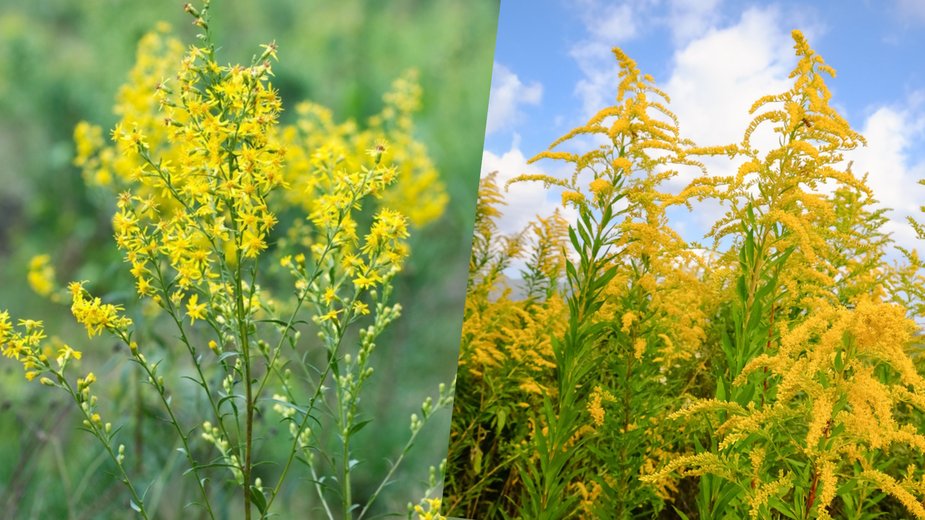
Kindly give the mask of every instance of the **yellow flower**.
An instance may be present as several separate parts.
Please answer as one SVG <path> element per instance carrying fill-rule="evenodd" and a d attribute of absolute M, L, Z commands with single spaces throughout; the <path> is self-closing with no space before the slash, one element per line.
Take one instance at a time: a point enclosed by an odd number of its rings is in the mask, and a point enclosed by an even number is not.
<path fill-rule="evenodd" d="M 0 345 L 6 343 L 12 331 L 12 326 L 9 315 L 7 311 L 0 311 Z"/>
<path fill-rule="evenodd" d="M 278 60 L 277 52 L 278 50 L 278 46 L 274 40 L 268 44 L 261 44 L 260 47 L 264 48 L 264 53 L 262 54 L 260 59 L 261 61 L 269 57 L 275 59 L 273 60 Z"/>
<path fill-rule="evenodd" d="M 4 356 L 21 362 L 25 371 L 25 378 L 30 381 L 39 375 L 49 370 L 47 360 L 42 343 L 46 338 L 42 322 L 34 320 L 18 320 L 19 331 L 15 330 L 10 321 L 9 314 L 5 311 L 0 311 L 0 350 Z"/>
<path fill-rule="evenodd" d="M 355 314 L 360 315 L 368 315 L 370 312 L 368 305 L 365 303 L 360 301 L 356 301 L 353 305 L 353 310 Z"/>
<path fill-rule="evenodd" d="M 425 498 L 419 504 L 414 506 L 413 510 L 416 514 L 417 520 L 446 520 L 448 518 L 439 513 L 443 501 L 439 498 Z"/>
<path fill-rule="evenodd" d="M 647 341 L 643 338 L 637 338 L 634 343 L 633 348 L 633 354 L 636 360 L 641 360 L 645 352 L 647 345 Z"/>
<path fill-rule="evenodd" d="M 579 192 L 575 191 L 564 191 L 561 196 L 562 200 L 562 205 L 565 206 L 570 203 L 577 206 L 582 204 L 586 201 L 584 195 Z"/>
<path fill-rule="evenodd" d="M 628 334 L 634 322 L 638 319 L 638 315 L 634 311 L 629 311 L 624 313 L 621 319 L 622 323 L 622 332 Z"/>
<path fill-rule="evenodd" d="M 103 330 L 124 331 L 133 324 L 130 319 L 118 314 L 123 310 L 122 306 L 110 304 L 103 304 L 100 298 L 90 298 L 83 286 L 83 282 L 73 282 L 68 286 L 72 296 L 72 302 L 71 311 L 78 322 L 85 326 L 89 337 L 100 335 Z"/>
<path fill-rule="evenodd" d="M 196 319 L 205 320 L 206 303 L 198 303 L 199 294 L 195 293 L 189 298 L 187 304 L 187 316 L 190 318 L 191 324 L 195 324 Z"/>
<path fill-rule="evenodd" d="M 323 300 L 325 304 L 330 305 L 337 297 L 336 290 L 332 287 L 326 288 L 323 296 Z"/>
<path fill-rule="evenodd" d="M 370 288 L 376 285 L 381 279 L 377 273 L 373 272 L 367 272 L 356 277 L 353 281 L 355 287 L 359 290 Z"/>
<path fill-rule="evenodd" d="M 79 360 L 82 356 L 81 352 L 74 350 L 68 345 L 63 345 L 58 351 L 56 361 L 59 367 L 63 367 L 68 360 L 73 358 Z"/>
<path fill-rule="evenodd" d="M 605 179 L 601 178 L 597 178 L 590 182 L 589 189 L 597 195 L 602 196 L 606 195 L 612 190 L 613 186 L 611 182 Z"/>
<path fill-rule="evenodd" d="M 30 260 L 27 280 L 31 288 L 40 296 L 48 296 L 55 290 L 55 272 L 54 268 L 50 263 L 50 256 L 46 254 L 35 256 Z"/>
<path fill-rule="evenodd" d="M 153 287 L 150 283 L 149 279 L 143 276 L 138 276 L 136 283 L 136 290 L 140 296 L 147 296 L 153 294 Z"/>
<path fill-rule="evenodd" d="M 632 164 L 628 158 L 622 156 L 613 160 L 612 164 L 612 168 L 617 171 L 628 173 L 632 170 Z"/>
<path fill-rule="evenodd" d="M 605 411 L 603 407 L 603 401 L 611 402 L 615 401 L 615 397 L 609 392 L 603 389 L 599 386 L 596 386 L 593 390 L 589 398 L 587 405 L 587 409 L 595 426 L 599 427 L 603 425 L 605 416 Z"/>

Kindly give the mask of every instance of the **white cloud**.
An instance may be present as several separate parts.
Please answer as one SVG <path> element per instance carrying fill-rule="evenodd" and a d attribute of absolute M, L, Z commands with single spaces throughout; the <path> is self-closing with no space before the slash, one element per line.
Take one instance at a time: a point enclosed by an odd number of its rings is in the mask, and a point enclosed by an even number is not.
<path fill-rule="evenodd" d="M 567 222 L 574 223 L 577 218 L 577 213 L 572 207 L 562 208 L 559 201 L 560 189 L 547 190 L 541 182 L 518 182 L 507 187 L 504 197 L 506 205 L 501 208 L 502 214 L 498 221 L 499 231 L 504 234 L 511 235 L 524 231 L 530 223 L 536 221 L 537 216 L 548 217 L 558 209 Z M 526 173 L 532 174 L 545 173 L 557 177 L 564 177 L 565 170 L 552 170 L 527 163 L 527 158 L 520 149 L 519 136 L 515 135 L 511 148 L 499 155 L 488 150 L 483 151 L 481 174 L 483 178 L 492 172 L 497 172 L 496 182 L 503 189 L 509 180 Z M 525 264 L 525 259 L 521 258 L 513 261 L 511 265 L 505 272 L 508 277 L 517 279 Z"/>
<path fill-rule="evenodd" d="M 645 6 L 640 2 L 627 2 L 617 3 L 600 0 L 579 0 L 575 4 L 587 32 L 586 38 L 571 47 L 570 54 L 578 65 L 584 77 L 576 83 L 575 92 L 582 101 L 582 117 L 586 118 L 604 106 L 612 94 L 617 76 L 617 68 L 610 49 L 615 45 L 635 37 L 638 32 L 637 20 L 642 18 L 640 11 Z"/>
<path fill-rule="evenodd" d="M 630 0 L 617 3 L 600 0 L 580 0 L 574 3 L 587 32 L 587 36 L 571 47 L 570 53 L 584 75 L 576 84 L 575 91 L 582 103 L 582 117 L 586 118 L 607 104 L 613 95 L 618 69 L 610 50 L 615 46 L 647 33 L 656 27 L 666 27 L 676 44 L 681 43 L 701 35 L 718 22 L 720 15 L 719 6 L 723 0 L 668 0 L 667 15 L 659 11 L 664 8 L 659 0 Z"/>
<path fill-rule="evenodd" d="M 735 25 L 719 30 L 711 30 L 704 36 L 691 42 L 675 53 L 673 70 L 663 89 L 671 96 L 671 107 L 680 119 L 682 132 L 700 144 L 723 144 L 739 141 L 752 116 L 749 110 L 754 101 L 766 94 L 788 90 L 790 85 L 788 75 L 795 61 L 789 36 L 780 26 L 778 12 L 773 8 L 759 9 L 747 10 Z"/>
<path fill-rule="evenodd" d="M 920 23 L 925 22 L 925 3 L 921 0 L 897 0 L 896 3 L 899 13 L 907 23 L 911 19 Z"/>
<path fill-rule="evenodd" d="M 722 0 L 674 0 L 670 2 L 667 24 L 676 43 L 684 43 L 702 35 L 718 24 L 720 13 L 718 8 Z"/>
<path fill-rule="evenodd" d="M 637 31 L 636 19 L 634 5 L 629 2 L 616 3 L 611 1 L 597 0 L 578 0 L 575 5 L 579 9 L 582 20 L 589 32 L 592 39 L 599 41 L 609 41 L 613 43 L 626 40 L 635 36 Z"/>
<path fill-rule="evenodd" d="M 675 52 L 670 77 L 662 87 L 671 98 L 670 108 L 679 118 L 682 134 L 700 145 L 719 145 L 739 142 L 753 115 L 748 113 L 754 101 L 764 95 L 787 90 L 790 86 L 788 75 L 795 61 L 789 34 L 781 27 L 779 12 L 773 8 L 753 8 L 744 12 L 736 23 L 722 29 L 712 28 L 701 31 L 703 35 L 688 42 Z M 672 213 L 672 223 L 686 240 L 700 241 L 715 221 L 725 213 L 725 208 L 714 200 L 695 204 L 694 212 L 679 210 Z M 732 161 L 725 157 L 707 157 L 703 161 L 711 175 L 732 175 L 742 160 Z M 702 173 L 694 168 L 681 168 L 679 174 L 666 185 L 670 191 L 677 192 Z M 753 136 L 753 144 L 768 150 L 776 141 L 770 132 L 760 131 Z"/>
<path fill-rule="evenodd" d="M 495 61 L 493 70 L 489 104 L 487 118 L 486 133 L 491 134 L 499 130 L 511 127 L 516 124 L 522 115 L 520 111 L 520 105 L 536 105 L 541 101 L 543 89 L 539 82 L 523 83 L 518 76 L 505 66 Z"/>
<path fill-rule="evenodd" d="M 586 119 L 603 107 L 611 104 L 616 82 L 618 77 L 618 69 L 609 46 L 601 42 L 591 41 L 585 41 L 574 46 L 570 53 L 584 75 L 576 84 L 575 93 L 581 101 L 582 110 L 579 116 L 582 120 Z"/>
<path fill-rule="evenodd" d="M 893 239 L 900 245 L 907 248 L 921 248 L 921 243 L 916 238 L 913 230 L 905 220 L 908 215 L 922 221 L 922 216 L 919 210 L 920 203 L 925 197 L 925 188 L 917 183 L 919 179 L 925 178 L 925 159 L 913 156 L 912 151 L 922 148 L 925 129 L 925 113 L 919 112 L 913 96 L 903 109 L 888 107 L 878 107 L 866 120 L 861 131 L 869 145 L 846 154 L 846 158 L 854 161 L 853 170 L 858 175 L 868 172 L 868 182 L 881 205 L 893 209 L 888 214 L 890 221 L 882 229 L 893 234 Z"/>
<path fill-rule="evenodd" d="M 513 234 L 521 231 L 539 215 L 545 217 L 550 215 L 560 206 L 556 194 L 546 189 L 541 182 L 518 182 L 509 186 L 505 195 L 506 206 L 502 208 L 503 215 L 499 222 L 499 229 L 506 234 Z M 522 174 L 530 174 L 547 173 L 558 177 L 565 176 L 564 172 L 551 171 L 526 162 L 527 158 L 519 147 L 519 140 L 516 136 L 509 150 L 499 155 L 486 149 L 483 153 L 481 173 L 483 177 L 494 171 L 498 172 L 497 181 L 502 190 L 508 181 Z M 570 222 L 574 221 L 573 210 L 563 214 Z"/>

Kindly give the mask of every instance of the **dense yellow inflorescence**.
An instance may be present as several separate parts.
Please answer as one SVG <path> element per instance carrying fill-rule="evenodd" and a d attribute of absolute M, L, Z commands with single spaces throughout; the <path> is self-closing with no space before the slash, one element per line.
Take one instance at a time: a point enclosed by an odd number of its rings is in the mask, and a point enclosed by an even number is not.
<path fill-rule="evenodd" d="M 275 44 L 268 44 L 250 67 L 219 65 L 208 47 L 191 47 L 185 51 L 164 23 L 140 41 L 137 61 L 127 84 L 120 90 L 116 111 L 121 118 L 113 133 L 114 145 L 104 145 L 100 129 L 82 122 L 75 130 L 76 159 L 89 182 L 122 190 L 113 222 L 117 243 L 126 253 L 139 295 L 152 297 L 157 304 L 186 309 L 191 321 L 206 318 L 206 306 L 218 306 L 229 289 L 225 272 L 255 258 L 267 249 L 280 212 L 292 207 L 305 211 L 313 230 L 297 222 L 286 231 L 286 248 L 309 249 L 315 262 L 329 262 L 338 250 L 338 269 L 350 275 L 357 290 L 369 290 L 399 270 L 407 254 L 408 224 L 422 226 L 441 216 L 448 198 L 424 146 L 413 138 L 412 115 L 419 109 L 421 93 L 414 71 L 397 80 L 385 98 L 385 107 L 363 130 L 354 122 L 336 123 L 330 109 L 306 101 L 296 107 L 296 122 L 290 126 L 278 125 L 282 105 L 271 83 Z M 379 207 L 368 235 L 358 236 L 356 216 L 363 202 Z M 287 256 L 283 265 L 296 274 L 299 293 L 307 288 L 306 272 Z M 174 62 L 181 62 L 179 73 L 170 74 Z M 363 315 L 365 303 L 355 302 L 356 310 Z M 340 312 L 329 308 L 328 320 Z"/>
<path fill-rule="evenodd" d="M 545 298 L 534 298 L 529 268 L 511 282 L 512 262 L 532 254 L 528 231 L 504 237 L 495 225 L 505 199 L 492 174 L 483 180 L 477 213 L 459 375 L 467 385 L 455 412 L 450 454 L 456 465 L 447 498 L 451 513 L 530 517 L 628 518 L 669 514 L 672 507 L 687 514 L 802 518 L 861 517 L 868 513 L 925 516 L 921 503 L 925 493 L 925 431 L 919 426 L 925 410 L 925 382 L 920 373 L 920 327 L 910 318 L 924 315 L 923 264 L 915 250 L 902 250 L 906 262 L 889 266 L 886 253 L 892 242 L 882 228 L 886 219 L 863 176 L 844 157 L 865 141 L 833 107 L 825 78 L 835 74 L 797 30 L 793 34 L 797 62 L 789 90 L 760 98 L 752 107 L 753 118 L 739 144 L 702 148 L 683 138 L 666 96 L 622 51 L 614 50 L 621 71 L 616 100 L 534 157 L 568 164 L 570 175 L 523 174 L 508 182 L 539 182 L 561 199 L 564 214 L 575 215 L 555 252 L 546 251 L 559 278 Z M 688 244 L 669 226 L 666 210 L 716 198 L 726 210 L 707 235 L 716 241 L 712 250 Z M 698 156 L 739 158 L 739 169 L 731 176 L 712 176 Z M 664 188 L 685 168 L 703 173 L 677 194 Z M 768 132 L 778 145 L 762 150 Z M 522 418 L 513 425 L 508 414 Z"/>
<path fill-rule="evenodd" d="M 705 177 L 694 182 L 681 197 L 713 196 L 728 202 L 732 209 L 712 228 L 716 239 L 749 233 L 738 251 L 742 268 L 737 296 L 748 300 L 739 304 L 766 314 L 747 322 L 768 339 L 753 342 L 761 346 L 734 377 L 721 399 L 697 401 L 671 417 L 695 425 L 697 417 L 715 417 L 716 450 L 680 457 L 643 477 L 644 482 L 657 483 L 700 468 L 699 456 L 713 457 L 718 466 L 707 472 L 735 485 L 748 480 L 752 485 L 745 490 L 751 518 L 763 518 L 786 503 L 806 517 L 829 518 L 845 504 L 836 504 L 843 486 L 892 495 L 916 518 L 925 515 L 918 501 L 924 490 L 908 484 L 921 473 L 911 465 L 903 483 L 888 473 L 887 455 L 899 448 L 914 462 L 925 456 L 925 433 L 912 418 L 925 409 L 925 383 L 908 351 L 918 327 L 908 316 L 918 312 L 898 295 L 915 288 L 916 267 L 892 269 L 884 259 L 888 238 L 879 231 L 883 212 L 876 210 L 865 177 L 856 177 L 850 168 L 838 169 L 844 153 L 865 142 L 832 107 L 823 75 L 835 76 L 797 30 L 793 35 L 799 62 L 792 73 L 793 87 L 786 92 L 761 98 L 751 109 L 757 114 L 739 147 L 747 159 L 733 178 Z M 763 123 L 771 123 L 781 145 L 763 155 L 749 141 Z M 768 284 L 770 293 L 747 281 L 771 264 L 780 285 Z M 862 493 L 854 506 L 860 510 L 871 505 Z M 745 466 L 741 453 L 761 453 Z M 773 302 L 769 307 L 754 306 L 762 297 Z"/>

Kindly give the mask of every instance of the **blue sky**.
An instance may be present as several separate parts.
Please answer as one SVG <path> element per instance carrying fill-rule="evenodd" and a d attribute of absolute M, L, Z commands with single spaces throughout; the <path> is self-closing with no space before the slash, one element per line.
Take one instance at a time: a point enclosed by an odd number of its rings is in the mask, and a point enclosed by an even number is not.
<path fill-rule="evenodd" d="M 798 28 L 839 75 L 828 81 L 834 105 L 868 140 L 868 147 L 851 153 L 855 173 L 870 172 L 870 185 L 884 206 L 894 208 L 886 228 L 902 246 L 921 246 L 904 220 L 907 215 L 920 215 L 918 209 L 925 201 L 925 187 L 915 183 L 925 176 L 925 0 L 875 0 L 749 2 L 730 0 L 502 0 L 482 172 L 498 170 L 502 181 L 525 172 L 565 173 L 552 161 L 526 166 L 526 160 L 614 99 L 617 69 L 610 48 L 619 46 L 672 97 L 670 106 L 680 118 L 682 133 L 703 145 L 738 141 L 750 119 L 747 110 L 759 96 L 789 89 L 787 76 L 795 63 L 790 30 Z M 558 205 L 558 195 L 545 193 L 540 185 L 517 184 L 511 187 L 502 229 L 509 232 L 522 228 L 536 214 L 550 214 Z M 708 202 L 693 213 L 682 210 L 672 212 L 672 224 L 687 240 L 698 240 L 723 209 Z M 738 163 L 721 160 L 708 164 L 716 174 L 734 170 Z M 679 190 L 688 179 L 682 174 L 668 189 Z"/>

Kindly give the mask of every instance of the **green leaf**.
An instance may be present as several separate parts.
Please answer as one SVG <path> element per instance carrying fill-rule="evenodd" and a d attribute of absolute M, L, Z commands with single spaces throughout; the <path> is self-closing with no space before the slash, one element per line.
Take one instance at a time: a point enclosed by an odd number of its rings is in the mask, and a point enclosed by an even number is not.
<path fill-rule="evenodd" d="M 725 381 L 723 377 L 719 377 L 717 380 L 716 398 L 721 401 L 726 401 L 728 397 L 727 390 L 726 391 Z"/>
<path fill-rule="evenodd" d="M 227 351 L 222 353 L 222 354 L 218 356 L 218 361 L 220 362 L 232 357 L 238 356 L 240 354 L 236 351 Z"/>
<path fill-rule="evenodd" d="M 743 303 L 747 301 L 747 291 L 745 277 L 740 275 L 737 279 L 736 284 L 737 296 L 739 297 L 739 301 Z"/>
<path fill-rule="evenodd" d="M 733 500 L 737 498 L 741 491 L 740 487 L 725 481 L 719 480 L 719 486 L 718 486 L 720 494 L 714 506 L 714 512 L 724 512 L 729 510 L 729 505 Z"/>
<path fill-rule="evenodd" d="M 482 464 L 483 454 L 479 446 L 473 446 L 472 467 L 475 475 L 479 475 L 482 470 Z"/>
<path fill-rule="evenodd" d="M 496 418 L 496 430 L 499 435 L 501 433 L 506 423 L 506 419 L 507 411 L 502 408 L 497 411 Z"/>
<path fill-rule="evenodd" d="M 575 229 L 573 226 L 569 226 L 568 232 L 570 241 L 572 245 L 576 251 L 581 251 L 581 244 L 577 237 Z"/>
<path fill-rule="evenodd" d="M 267 508 L 267 501 L 263 491 L 255 486 L 251 485 L 250 488 L 252 501 L 257 508 L 261 515 L 265 515 Z"/>
<path fill-rule="evenodd" d="M 786 517 L 795 520 L 798 518 L 797 513 L 793 509 L 791 505 L 774 496 L 768 498 L 768 503 L 771 508 L 779 512 Z"/>
<path fill-rule="evenodd" d="M 349 434 L 352 435 L 358 432 L 368 424 L 373 421 L 372 419 L 368 419 L 359 422 L 353 425 L 349 430 Z"/>

